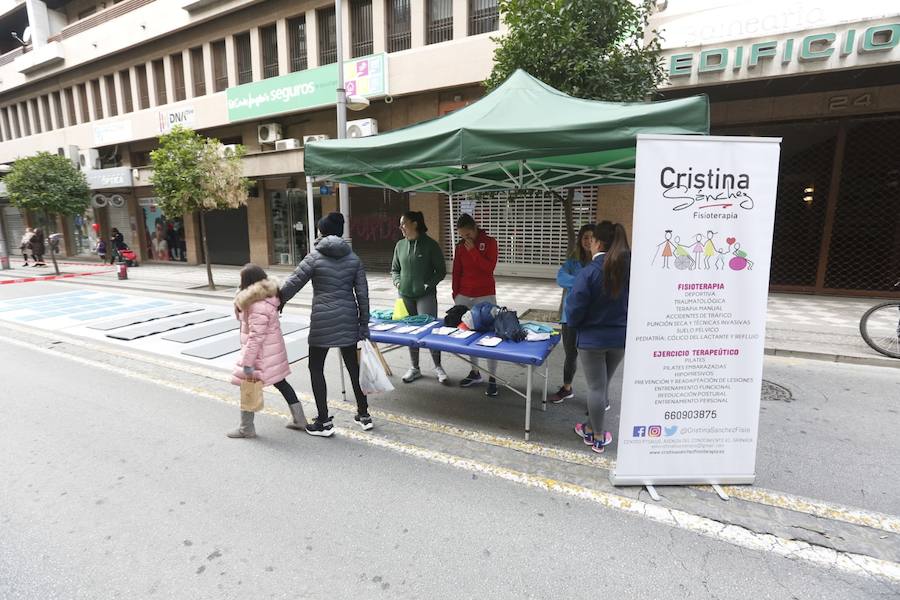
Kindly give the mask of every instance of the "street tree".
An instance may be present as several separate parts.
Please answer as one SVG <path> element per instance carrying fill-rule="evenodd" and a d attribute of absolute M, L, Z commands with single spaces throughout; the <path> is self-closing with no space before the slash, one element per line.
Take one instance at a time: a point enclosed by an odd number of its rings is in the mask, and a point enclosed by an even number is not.
<path fill-rule="evenodd" d="M 176 126 L 170 133 L 160 136 L 158 149 L 151 152 L 152 175 L 150 180 L 155 189 L 159 205 L 164 215 L 188 215 L 194 212 L 199 212 L 202 244 L 205 259 L 209 289 L 215 289 L 208 246 L 208 231 L 206 223 L 206 213 L 213 210 L 235 209 L 246 204 L 251 181 L 242 176 L 242 157 L 245 152 L 244 146 L 226 147 L 216 138 L 207 138 L 191 130 Z"/>
<path fill-rule="evenodd" d="M 11 204 L 24 211 L 42 214 L 49 225 L 56 216 L 82 215 L 90 204 L 90 189 L 83 173 L 75 167 L 68 158 L 46 152 L 40 152 L 36 155 L 17 159 L 4 179 Z M 47 239 L 55 272 L 59 275 L 55 244 Z"/>
<path fill-rule="evenodd" d="M 551 86 L 574 97 L 608 101 L 645 101 L 666 79 L 660 56 L 660 38 L 655 30 L 649 30 L 648 20 L 654 7 L 653 0 L 499 0 L 500 15 L 508 31 L 497 39 L 493 69 L 484 86 L 489 90 L 496 88 L 517 69 L 522 69 Z M 565 209 L 568 251 L 574 250 L 575 238 L 573 211 L 574 189 L 569 188 L 564 195 L 554 192 L 556 198 Z"/>

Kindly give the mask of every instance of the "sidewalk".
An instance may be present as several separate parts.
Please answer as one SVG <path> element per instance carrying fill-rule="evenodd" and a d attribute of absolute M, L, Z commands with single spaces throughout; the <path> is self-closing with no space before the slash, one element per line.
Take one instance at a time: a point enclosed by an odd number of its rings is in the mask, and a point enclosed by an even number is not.
<path fill-rule="evenodd" d="M 878 301 L 871 299 L 772 293 L 769 298 L 766 340 L 767 354 L 884 366 L 900 367 L 900 361 L 883 356 L 871 350 L 859 335 L 859 319 L 866 310 Z M 232 297 L 239 282 L 239 266 L 214 266 L 213 273 L 218 290 L 208 291 L 205 267 L 179 264 L 148 264 L 128 269 L 128 279 L 120 281 L 109 265 L 62 261 L 60 271 L 69 274 L 95 273 L 61 280 L 82 285 L 110 287 L 120 291 L 144 291 L 223 299 Z M 522 315 L 528 311 L 558 311 L 562 291 L 553 280 L 497 277 L 497 294 L 499 303 Z M 397 296 L 388 273 L 369 272 L 368 276 L 371 306 L 375 308 L 391 308 Z M 0 272 L 0 281 L 53 274 L 52 268 L 41 269 L 20 267 Z M 312 286 L 308 286 L 291 301 L 293 306 L 310 308 L 312 299 Z M 449 284 L 438 287 L 438 299 L 440 307 L 449 307 L 452 303 Z M 293 271 L 288 267 L 272 267 L 268 270 L 274 277 L 285 278 Z"/>

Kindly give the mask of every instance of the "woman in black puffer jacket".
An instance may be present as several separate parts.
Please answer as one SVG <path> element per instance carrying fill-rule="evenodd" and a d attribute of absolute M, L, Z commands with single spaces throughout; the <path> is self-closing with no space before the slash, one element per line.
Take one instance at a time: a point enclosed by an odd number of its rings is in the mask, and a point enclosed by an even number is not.
<path fill-rule="evenodd" d="M 359 366 L 356 350 L 357 342 L 368 337 L 369 304 L 366 274 L 362 262 L 343 238 L 344 219 L 340 213 L 331 213 L 318 222 L 320 237 L 315 243 L 314 250 L 305 257 L 296 270 L 283 284 L 280 291 L 282 303 L 286 303 L 311 280 L 313 287 L 313 296 L 311 322 L 308 340 L 310 376 L 319 416 L 305 428 L 310 435 L 328 437 L 334 434 L 332 419 L 328 412 L 324 364 L 329 348 L 339 347 L 350 377 L 357 402 L 358 412 L 354 421 L 366 431 L 373 427 L 372 420 L 368 413 L 367 399 L 359 386 Z"/>

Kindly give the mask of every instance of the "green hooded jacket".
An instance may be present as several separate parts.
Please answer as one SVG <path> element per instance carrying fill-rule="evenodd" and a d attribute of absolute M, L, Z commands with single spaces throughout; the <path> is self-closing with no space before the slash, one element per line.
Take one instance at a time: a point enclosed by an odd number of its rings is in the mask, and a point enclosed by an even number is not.
<path fill-rule="evenodd" d="M 446 277 L 446 267 L 442 250 L 437 242 L 424 233 L 413 240 L 401 239 L 396 244 L 393 256 L 391 272 L 393 282 L 401 297 L 410 298 L 419 298 L 434 290 L 437 285 Z"/>

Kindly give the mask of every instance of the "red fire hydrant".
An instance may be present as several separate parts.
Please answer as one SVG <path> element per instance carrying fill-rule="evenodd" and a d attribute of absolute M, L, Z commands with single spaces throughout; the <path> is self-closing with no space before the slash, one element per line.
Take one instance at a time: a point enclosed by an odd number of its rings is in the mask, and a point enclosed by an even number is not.
<path fill-rule="evenodd" d="M 119 280 L 128 280 L 127 268 L 127 264 L 122 263 L 117 266 L 117 274 Z"/>

